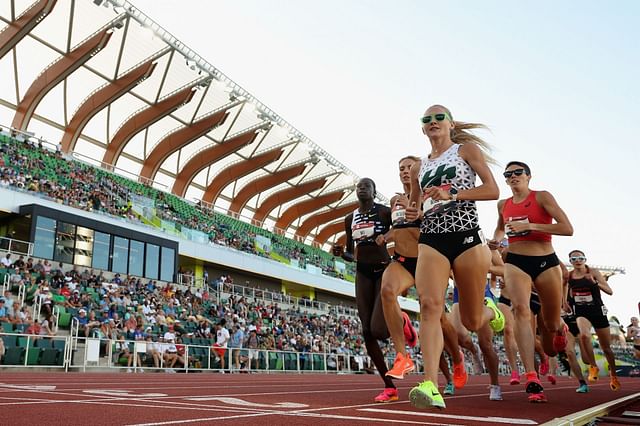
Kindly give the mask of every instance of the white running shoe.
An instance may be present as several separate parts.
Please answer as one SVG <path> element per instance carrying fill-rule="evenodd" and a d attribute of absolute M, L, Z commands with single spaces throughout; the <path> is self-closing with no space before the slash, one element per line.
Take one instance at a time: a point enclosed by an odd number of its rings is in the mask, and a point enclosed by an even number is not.
<path fill-rule="evenodd" d="M 503 399 L 502 396 L 501 389 L 499 385 L 490 385 L 490 394 L 489 399 L 492 401 L 499 401 Z"/>

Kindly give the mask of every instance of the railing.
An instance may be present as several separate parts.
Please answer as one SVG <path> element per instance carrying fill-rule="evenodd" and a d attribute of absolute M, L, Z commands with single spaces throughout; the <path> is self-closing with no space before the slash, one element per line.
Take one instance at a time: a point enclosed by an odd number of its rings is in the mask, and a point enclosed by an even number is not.
<path fill-rule="evenodd" d="M 0 333 L 0 337 L 5 341 L 6 352 L 1 367 L 39 367 L 87 370 L 104 369 L 140 371 L 149 370 L 167 370 L 172 373 L 176 369 L 187 371 L 233 372 L 292 373 L 307 373 L 348 374 L 370 371 L 373 366 L 368 356 L 347 353 L 327 352 L 302 352 L 239 348 L 218 348 L 214 346 L 201 344 L 177 344 L 177 358 L 175 362 L 166 355 L 169 344 L 145 341 L 117 340 L 103 338 L 77 337 L 77 331 L 68 336 L 43 336 L 15 333 Z M 498 375 L 507 376 L 512 372 L 506 363 L 500 362 Z M 415 358 L 416 373 L 424 372 L 421 359 Z M 384 360 L 389 368 L 393 363 L 393 354 L 389 353 Z M 470 362 L 465 364 L 468 372 L 474 371 Z M 120 347 L 127 348 L 128 352 L 120 352 Z M 224 369 L 220 359 L 224 358 Z"/>
<path fill-rule="evenodd" d="M 148 186 L 157 185 L 162 187 L 168 189 L 167 185 L 139 175 L 118 167 L 115 164 L 105 163 L 80 153 L 74 151 L 71 155 L 76 160 L 92 167 L 101 167 L 101 170 L 111 173 L 116 170 L 130 178 L 131 180 L 148 185 Z"/>
<path fill-rule="evenodd" d="M 172 355 L 167 351 L 170 344 L 144 341 L 119 340 L 96 338 L 77 338 L 69 336 L 69 348 L 76 348 L 73 353 L 66 357 L 68 361 L 68 368 L 81 369 L 85 371 L 98 368 L 105 369 L 140 371 L 151 370 L 166 370 L 170 372 L 176 369 L 185 371 L 238 372 L 259 371 L 265 373 L 331 373 L 344 374 L 362 372 L 368 364 L 367 356 L 336 353 L 299 352 L 241 348 L 219 348 L 210 345 L 194 344 L 177 344 L 178 352 L 174 352 L 178 358 L 173 366 Z M 127 348 L 127 352 L 121 352 L 119 348 Z M 224 368 L 222 368 L 221 358 L 224 358 Z M 121 361 L 127 361 L 123 366 Z M 236 365 L 236 353 L 238 361 Z"/>
<path fill-rule="evenodd" d="M 219 300 L 224 297 L 232 295 L 237 295 L 245 297 L 250 297 L 254 299 L 260 299 L 269 302 L 286 303 L 290 305 L 310 308 L 338 315 L 347 315 L 353 317 L 358 317 L 357 309 L 340 305 L 334 306 L 326 302 L 322 302 L 293 296 L 273 291 L 233 284 L 227 284 L 215 281 L 209 287 Z"/>
<path fill-rule="evenodd" d="M 0 337 L 5 341 L 5 353 L 1 367 L 6 368 L 42 367 L 62 369 L 68 367 L 70 360 L 70 340 L 69 336 L 42 336 L 30 334 L 10 333 L 0 333 Z M 6 344 L 11 340 L 10 344 Z"/>
<path fill-rule="evenodd" d="M 319 310 L 329 313 L 331 311 L 329 303 L 292 296 L 285 294 L 257 288 L 253 287 L 247 287 L 234 284 L 228 284 L 216 282 L 209 288 L 213 289 L 218 299 L 231 295 L 236 295 L 258 299 L 270 302 L 286 303 L 290 305 L 297 306 Z"/>
<path fill-rule="evenodd" d="M 25 241 L 4 237 L 0 237 L 0 250 L 4 251 L 8 253 L 22 255 L 31 256 L 33 252 L 33 243 Z"/>
<path fill-rule="evenodd" d="M 185 286 L 192 288 L 199 289 L 204 288 L 205 283 L 204 278 L 200 277 L 198 278 L 192 275 L 186 274 L 177 274 L 177 284 Z"/>

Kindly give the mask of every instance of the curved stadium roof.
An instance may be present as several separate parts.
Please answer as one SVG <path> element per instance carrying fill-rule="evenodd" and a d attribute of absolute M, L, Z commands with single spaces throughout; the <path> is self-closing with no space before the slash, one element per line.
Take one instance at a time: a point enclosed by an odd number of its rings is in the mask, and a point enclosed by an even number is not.
<path fill-rule="evenodd" d="M 0 76 L 0 124 L 37 135 L 48 141 L 61 144 L 64 151 L 86 161 L 195 201 L 210 203 L 219 211 L 262 223 L 267 229 L 280 228 L 308 242 L 326 243 L 338 239 L 343 233 L 338 225 L 346 213 L 355 208 L 354 173 L 253 96 L 125 0 L 29 1 L 13 0 L 0 2 Z"/>

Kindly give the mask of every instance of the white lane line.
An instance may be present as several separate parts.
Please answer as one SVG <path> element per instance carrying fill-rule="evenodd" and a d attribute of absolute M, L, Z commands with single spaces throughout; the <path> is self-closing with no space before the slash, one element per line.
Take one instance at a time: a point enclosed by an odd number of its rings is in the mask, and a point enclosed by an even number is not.
<path fill-rule="evenodd" d="M 425 412 L 421 412 L 397 410 L 391 410 L 370 408 L 358 409 L 358 411 L 391 414 L 415 416 L 432 417 L 455 420 L 484 422 L 491 423 L 505 423 L 510 424 L 533 425 L 539 424 L 537 422 L 529 419 L 510 418 L 500 417 L 486 417 L 470 416 Z"/>
<path fill-rule="evenodd" d="M 369 422 L 397 423 L 416 424 L 428 425 L 445 426 L 464 426 L 459 424 L 445 423 L 422 422 L 418 422 L 415 420 L 409 420 L 395 419 L 383 418 L 365 417 L 357 416 L 335 415 L 331 414 L 309 413 L 300 413 L 296 414 L 288 413 L 287 416 L 306 417 L 311 417 L 327 419 L 350 420 L 357 420 Z"/>
<path fill-rule="evenodd" d="M 283 413 L 261 413 L 237 415 L 218 417 L 199 418 L 195 419 L 177 420 L 160 422 L 131 424 L 127 426 L 159 426 L 175 424 L 194 423 L 217 421 L 228 419 L 232 419 L 254 417 L 270 415 L 280 415 L 292 417 L 309 417 L 326 419 L 345 420 L 354 420 L 366 422 L 382 422 L 386 424 L 398 423 L 399 424 L 416 424 L 438 426 L 465 426 L 458 424 L 442 423 L 422 422 L 394 419 L 381 419 L 369 417 L 351 416 L 325 414 L 307 413 L 302 413 L 298 414 L 281 412 Z"/>

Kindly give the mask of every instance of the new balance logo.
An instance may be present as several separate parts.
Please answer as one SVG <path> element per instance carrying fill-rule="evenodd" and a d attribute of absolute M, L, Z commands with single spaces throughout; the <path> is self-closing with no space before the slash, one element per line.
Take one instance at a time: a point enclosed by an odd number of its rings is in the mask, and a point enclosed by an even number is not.
<path fill-rule="evenodd" d="M 473 242 L 474 241 L 474 237 L 473 236 L 469 236 L 467 237 L 463 240 L 463 244 L 469 244 Z"/>

